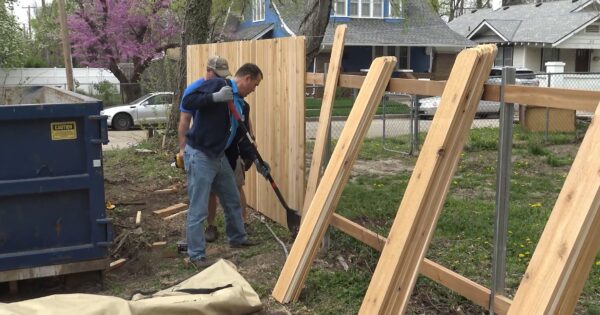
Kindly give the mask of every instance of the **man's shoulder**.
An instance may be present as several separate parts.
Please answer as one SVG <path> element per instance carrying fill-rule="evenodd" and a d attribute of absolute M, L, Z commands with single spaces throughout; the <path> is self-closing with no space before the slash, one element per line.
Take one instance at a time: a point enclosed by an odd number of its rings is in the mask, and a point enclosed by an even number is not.
<path fill-rule="evenodd" d="M 214 78 L 207 80 L 206 80 L 201 84 L 197 87 L 202 91 L 214 91 L 221 88 L 226 85 L 226 83 L 225 79 L 217 77 L 218 78 Z"/>

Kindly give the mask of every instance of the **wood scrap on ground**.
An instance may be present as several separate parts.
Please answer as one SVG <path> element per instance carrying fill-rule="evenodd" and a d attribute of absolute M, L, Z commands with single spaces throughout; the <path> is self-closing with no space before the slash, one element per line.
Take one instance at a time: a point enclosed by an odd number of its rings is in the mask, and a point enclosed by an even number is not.
<path fill-rule="evenodd" d="M 122 258 L 115 261 L 111 262 L 108 268 L 108 271 L 111 271 L 118 268 L 122 266 L 126 263 L 127 259 L 123 258 Z"/>
<path fill-rule="evenodd" d="M 180 203 L 161 209 L 153 211 L 153 213 L 161 217 L 165 217 L 186 209 L 187 209 L 188 205 L 184 203 Z"/>

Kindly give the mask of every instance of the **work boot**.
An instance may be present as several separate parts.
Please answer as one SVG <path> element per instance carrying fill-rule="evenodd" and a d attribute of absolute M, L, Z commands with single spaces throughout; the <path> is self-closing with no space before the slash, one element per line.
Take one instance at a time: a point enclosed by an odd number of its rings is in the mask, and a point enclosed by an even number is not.
<path fill-rule="evenodd" d="M 191 264 L 196 270 L 200 271 L 210 266 L 214 263 L 214 259 L 209 259 L 205 257 L 196 260 L 192 260 L 188 258 L 184 259 L 185 262 Z"/>
<path fill-rule="evenodd" d="M 258 245 L 258 243 L 253 241 L 247 240 L 246 240 L 239 243 L 230 243 L 230 248 L 237 249 L 241 248 L 245 248 L 254 246 Z"/>
<path fill-rule="evenodd" d="M 213 242 L 217 240 L 218 236 L 218 231 L 216 226 L 212 225 L 208 225 L 205 230 L 205 240 L 208 242 Z"/>

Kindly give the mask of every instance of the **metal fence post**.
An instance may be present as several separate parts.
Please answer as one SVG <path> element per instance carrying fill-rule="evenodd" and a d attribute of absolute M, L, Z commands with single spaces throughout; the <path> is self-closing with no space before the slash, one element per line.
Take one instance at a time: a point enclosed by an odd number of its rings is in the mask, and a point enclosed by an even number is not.
<path fill-rule="evenodd" d="M 411 97 L 413 102 L 412 111 L 412 115 L 411 119 L 412 123 L 412 137 L 411 142 L 410 155 L 418 155 L 419 151 L 419 133 L 420 129 L 419 122 L 419 95 L 412 95 Z"/>
<path fill-rule="evenodd" d="M 550 107 L 546 107 L 545 114 L 545 123 L 544 136 L 544 140 L 546 143 L 548 142 L 549 128 L 550 111 Z M 548 74 L 548 87 L 551 87 L 551 76 L 552 76 L 549 72 Z"/>
<path fill-rule="evenodd" d="M 503 67 L 502 83 L 500 90 L 500 104 L 501 102 L 499 141 L 500 145 L 498 153 L 497 176 L 496 203 L 494 241 L 494 249 L 492 263 L 492 282 L 489 306 L 489 314 L 494 315 L 494 302 L 496 294 L 503 294 L 505 290 L 506 258 L 506 248 L 508 228 L 508 211 L 510 191 L 511 157 L 513 128 L 514 112 L 514 104 L 504 102 L 505 85 L 515 83 L 516 69 L 513 67 Z"/>

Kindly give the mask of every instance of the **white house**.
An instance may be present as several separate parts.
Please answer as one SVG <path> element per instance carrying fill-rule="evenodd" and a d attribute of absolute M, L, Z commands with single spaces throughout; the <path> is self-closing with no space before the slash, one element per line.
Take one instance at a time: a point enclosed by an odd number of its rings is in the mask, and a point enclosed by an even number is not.
<path fill-rule="evenodd" d="M 456 32 L 477 43 L 497 43 L 499 48 L 495 64 L 499 66 L 506 65 L 529 68 L 535 71 L 546 72 L 545 63 L 549 61 L 561 61 L 565 63 L 565 72 L 600 72 L 600 0 L 568 0 L 545 2 L 537 0 L 536 3 L 501 7 L 495 10 L 491 9 L 484 9 L 474 10 L 455 19 L 448 25 Z"/>

